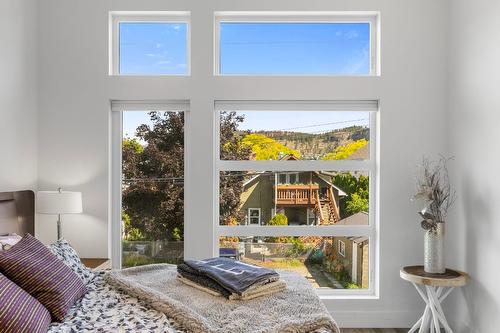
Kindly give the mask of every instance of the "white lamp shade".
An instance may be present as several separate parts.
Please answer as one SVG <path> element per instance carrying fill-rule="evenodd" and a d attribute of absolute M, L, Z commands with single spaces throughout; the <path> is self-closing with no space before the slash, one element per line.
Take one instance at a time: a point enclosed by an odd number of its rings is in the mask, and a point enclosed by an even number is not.
<path fill-rule="evenodd" d="M 38 191 L 37 194 L 37 212 L 41 214 L 51 214 L 55 215 L 60 214 L 71 214 L 82 213 L 82 196 L 81 192 L 55 191 Z"/>

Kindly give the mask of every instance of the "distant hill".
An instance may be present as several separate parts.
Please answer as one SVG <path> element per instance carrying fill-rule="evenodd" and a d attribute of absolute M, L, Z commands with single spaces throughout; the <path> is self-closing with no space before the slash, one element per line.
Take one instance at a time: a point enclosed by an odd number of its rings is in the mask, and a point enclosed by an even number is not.
<path fill-rule="evenodd" d="M 366 144 L 353 144 L 361 140 L 369 141 L 369 129 L 361 126 L 352 126 L 328 132 L 315 134 L 307 133 L 280 131 L 257 131 L 245 136 L 253 139 L 246 141 L 259 142 L 265 142 L 270 145 L 273 154 L 282 147 L 286 149 L 283 153 L 288 154 L 299 155 L 301 159 L 324 159 L 328 154 L 329 158 L 339 147 L 346 146 L 349 152 L 352 153 Z M 251 149 L 260 156 L 256 158 L 266 155 L 261 144 L 257 150 Z M 273 140 L 277 143 L 272 145 L 272 141 L 265 140 L 265 137 Z"/>

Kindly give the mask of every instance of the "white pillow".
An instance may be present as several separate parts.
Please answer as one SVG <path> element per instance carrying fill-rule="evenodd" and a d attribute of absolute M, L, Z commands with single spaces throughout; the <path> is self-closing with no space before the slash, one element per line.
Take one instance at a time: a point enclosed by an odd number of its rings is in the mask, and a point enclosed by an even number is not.
<path fill-rule="evenodd" d="M 23 238 L 15 233 L 7 235 L 1 236 L 0 237 L 0 251 L 9 249 L 11 247 L 21 240 Z"/>

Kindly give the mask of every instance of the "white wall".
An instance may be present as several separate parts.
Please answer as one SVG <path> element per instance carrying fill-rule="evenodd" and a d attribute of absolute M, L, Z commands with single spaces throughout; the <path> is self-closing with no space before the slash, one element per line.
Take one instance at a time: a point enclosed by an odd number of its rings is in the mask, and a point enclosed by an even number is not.
<path fill-rule="evenodd" d="M 37 0 L 1 0 L 0 5 L 0 143 L 0 191 L 36 189 L 37 181 L 37 45 Z"/>
<path fill-rule="evenodd" d="M 500 2 L 496 0 L 459 0 L 451 2 L 450 95 L 450 151 L 457 159 L 452 163 L 453 181 L 458 190 L 458 201 L 448 225 L 448 260 L 452 265 L 469 272 L 471 279 L 469 285 L 454 295 L 447 304 L 450 310 L 449 318 L 454 320 L 459 332 L 470 332 L 491 333 L 498 332 L 500 325 L 500 270 L 499 266 L 500 244 L 500 186 L 500 154 L 498 134 L 500 130 L 500 23 L 498 16 L 500 9 Z"/>
<path fill-rule="evenodd" d="M 416 207 L 409 202 L 413 189 L 414 166 L 423 154 L 432 155 L 446 151 L 444 136 L 446 109 L 446 18 L 447 2 L 443 0 L 414 0 L 291 1 L 287 0 L 265 1 L 216 0 L 212 1 L 160 0 L 89 0 L 83 1 L 45 0 L 40 8 L 40 52 L 39 183 L 41 190 L 60 186 L 83 191 L 85 214 L 66 218 L 64 233 L 84 257 L 106 257 L 108 253 L 109 179 L 109 99 L 146 99 L 191 99 L 191 131 L 187 133 L 188 148 L 195 159 L 188 161 L 186 199 L 187 215 L 186 240 L 191 243 L 187 257 L 198 257 L 207 254 L 206 247 L 199 246 L 195 241 L 199 237 L 213 237 L 212 221 L 206 218 L 213 215 L 213 149 L 212 144 L 213 129 L 212 96 L 222 99 L 341 99 L 380 98 L 381 105 L 380 155 L 381 159 L 380 214 L 380 299 L 326 301 L 336 319 L 344 326 L 406 327 L 417 317 L 422 305 L 411 286 L 399 279 L 399 266 L 422 262 L 422 233 L 417 222 Z M 382 76 L 373 78 L 301 78 L 294 80 L 283 78 L 217 78 L 212 76 L 212 23 L 214 10 L 285 10 L 380 10 L 382 15 Z M 108 10 L 192 10 L 192 77 L 180 78 L 108 77 Z M 46 242 L 55 238 L 55 226 L 49 224 L 40 235 Z"/>

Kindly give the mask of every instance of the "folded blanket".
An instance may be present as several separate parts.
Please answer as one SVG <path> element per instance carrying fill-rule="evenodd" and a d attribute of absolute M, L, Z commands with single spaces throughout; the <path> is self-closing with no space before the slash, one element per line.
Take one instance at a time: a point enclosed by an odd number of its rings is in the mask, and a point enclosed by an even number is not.
<path fill-rule="evenodd" d="M 177 271 L 180 275 L 198 285 L 208 289 L 213 290 L 224 297 L 228 298 L 232 293 L 223 287 L 216 281 L 209 277 L 205 276 L 197 271 L 193 269 L 185 264 L 179 264 L 177 267 Z"/>
<path fill-rule="evenodd" d="M 232 294 L 242 295 L 247 289 L 253 286 L 262 285 L 279 280 L 279 276 L 276 271 L 230 259 L 217 257 L 215 258 L 200 260 L 188 260 L 183 263 L 188 266 L 197 273 L 198 276 L 207 277 L 214 281 Z"/>
<path fill-rule="evenodd" d="M 213 289 L 206 287 L 180 275 L 176 277 L 185 284 L 205 292 L 214 296 L 223 296 L 230 300 L 250 300 L 259 297 L 270 295 L 274 293 L 284 291 L 286 288 L 286 283 L 283 281 L 277 281 L 266 284 L 265 285 L 252 288 L 250 288 L 241 295 L 233 294 L 226 296 Z"/>
<path fill-rule="evenodd" d="M 268 333 L 279 332 L 284 333 L 339 332 L 338 328 L 325 307 L 310 284 L 304 277 L 288 271 L 278 271 L 281 280 L 286 282 L 287 288 L 282 292 L 246 301 L 231 301 L 221 297 L 215 297 L 197 289 L 186 285 L 177 279 L 177 270 L 175 266 L 166 264 L 159 264 L 135 267 L 108 273 L 105 278 L 110 284 L 130 294 L 147 302 L 149 306 L 166 314 L 178 326 L 191 333 L 247 333 L 251 332 Z"/>

